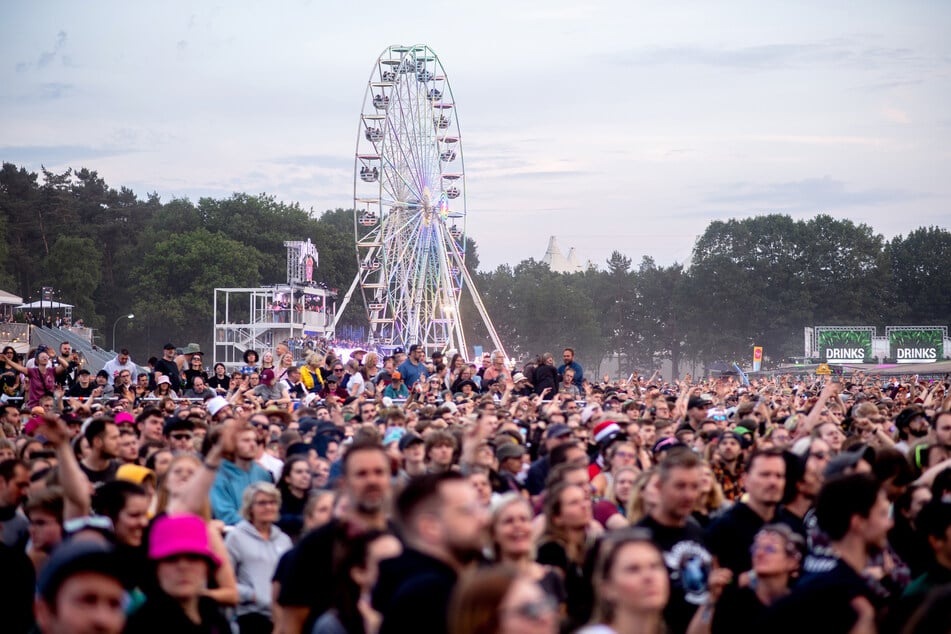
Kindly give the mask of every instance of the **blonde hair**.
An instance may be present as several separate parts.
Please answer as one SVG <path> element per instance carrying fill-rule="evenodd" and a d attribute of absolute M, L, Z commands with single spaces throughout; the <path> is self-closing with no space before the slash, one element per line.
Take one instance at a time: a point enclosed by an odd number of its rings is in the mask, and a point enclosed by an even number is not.
<path fill-rule="evenodd" d="M 252 510 L 254 499 L 257 494 L 264 494 L 268 496 L 277 503 L 280 508 L 282 497 L 280 491 L 272 484 L 268 482 L 254 482 L 245 488 L 242 498 L 242 504 L 239 512 L 242 518 L 250 522 L 252 521 Z"/>
<path fill-rule="evenodd" d="M 156 516 L 166 511 L 170 500 L 171 494 L 167 485 L 167 477 L 177 463 L 185 461 L 192 461 L 198 470 L 202 468 L 202 461 L 198 456 L 192 453 L 184 452 L 175 455 L 170 463 L 167 471 L 159 483 L 158 490 L 156 498 L 155 511 Z M 212 512 L 209 500 L 205 500 L 198 514 L 201 517 L 207 522 L 212 519 Z"/>
<path fill-rule="evenodd" d="M 644 499 L 644 493 L 652 478 L 659 475 L 656 469 L 652 469 L 643 472 L 639 475 L 633 486 L 629 497 L 627 509 L 627 519 L 632 525 L 637 523 L 647 515 Z"/>
<path fill-rule="evenodd" d="M 376 352 L 368 352 L 364 360 L 364 366 L 369 367 L 377 367 L 379 364 L 379 356 Z"/>
<path fill-rule="evenodd" d="M 501 554 L 495 533 L 495 526 L 502 512 L 507 508 L 515 504 L 522 504 L 529 512 L 529 516 L 533 518 L 534 514 L 531 503 L 524 497 L 516 492 L 509 492 L 500 496 L 491 506 L 491 519 L 489 527 L 490 536 L 492 541 L 492 548 L 496 561 L 500 560 Z"/>
<path fill-rule="evenodd" d="M 709 491 L 700 495 L 697 501 L 696 510 L 707 513 L 713 512 L 721 509 L 726 502 L 726 499 L 721 486 L 711 472 L 711 487 Z M 712 471 L 710 464 L 704 461 L 703 469 Z"/>
<path fill-rule="evenodd" d="M 618 469 L 616 472 L 612 472 L 612 477 L 606 488 L 605 487 L 604 499 L 613 503 L 621 502 L 617 498 L 615 493 L 616 483 L 618 478 L 621 473 L 628 471 L 632 472 L 635 476 L 635 481 L 632 487 L 632 494 L 633 492 L 633 486 L 636 486 L 637 482 L 637 478 L 641 475 L 642 471 L 636 466 L 625 466 Z"/>

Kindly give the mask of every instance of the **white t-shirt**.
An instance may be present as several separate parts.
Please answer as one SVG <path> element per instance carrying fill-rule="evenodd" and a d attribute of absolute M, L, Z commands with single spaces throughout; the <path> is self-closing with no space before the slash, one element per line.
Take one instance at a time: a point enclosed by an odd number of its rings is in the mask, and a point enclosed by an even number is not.
<path fill-rule="evenodd" d="M 265 451 L 257 461 L 258 464 L 271 473 L 275 485 L 281 481 L 284 463 L 279 459 Z"/>
<path fill-rule="evenodd" d="M 365 391 L 365 381 L 361 373 L 357 372 L 348 379 L 347 388 L 349 394 L 354 397 L 360 396 Z"/>

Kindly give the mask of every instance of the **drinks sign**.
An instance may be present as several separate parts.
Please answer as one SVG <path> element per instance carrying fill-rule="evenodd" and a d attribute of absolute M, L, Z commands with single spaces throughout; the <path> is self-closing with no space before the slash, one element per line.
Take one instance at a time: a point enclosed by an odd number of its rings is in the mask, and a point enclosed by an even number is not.
<path fill-rule="evenodd" d="M 821 330 L 817 332 L 817 340 L 821 362 L 831 364 L 859 364 L 873 361 L 872 348 L 872 332 L 867 329 L 858 329 L 854 330 L 844 329 L 838 330 Z"/>
<path fill-rule="evenodd" d="M 944 359 L 944 332 L 942 328 L 929 328 L 925 327 L 915 328 L 899 328 L 893 327 L 888 329 L 888 334 L 890 357 L 898 363 L 930 363 Z"/>

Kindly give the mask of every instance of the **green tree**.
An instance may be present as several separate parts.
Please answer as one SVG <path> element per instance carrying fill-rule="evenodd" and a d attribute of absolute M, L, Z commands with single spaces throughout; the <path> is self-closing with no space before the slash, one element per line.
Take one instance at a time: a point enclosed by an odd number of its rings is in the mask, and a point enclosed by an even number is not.
<path fill-rule="evenodd" d="M 58 300 L 66 300 L 74 306 L 73 313 L 82 316 L 89 326 L 101 326 L 101 317 L 97 312 L 97 307 L 92 298 L 94 292 L 100 283 L 102 254 L 96 243 L 89 238 L 61 235 L 53 244 L 45 262 L 46 279 L 58 290 Z"/>
<path fill-rule="evenodd" d="M 635 336 L 641 355 L 641 369 L 655 369 L 655 359 L 670 359 L 673 378 L 680 376 L 679 365 L 686 352 L 686 329 L 691 316 L 695 316 L 689 297 L 687 282 L 682 265 L 676 263 L 666 267 L 659 267 L 652 258 L 644 257 L 637 271 L 637 292 L 638 304 L 636 310 L 638 319 Z"/>
<path fill-rule="evenodd" d="M 256 286 L 259 282 L 262 265 L 266 258 L 258 250 L 231 239 L 219 232 L 213 233 L 204 228 L 197 228 L 157 244 L 142 258 L 142 264 L 134 269 L 136 328 L 150 328 L 151 337 L 194 341 L 210 347 L 210 334 L 213 317 L 213 292 L 215 287 L 241 287 Z"/>
<path fill-rule="evenodd" d="M 749 355 L 754 344 L 763 345 L 773 354 L 785 349 L 794 338 L 795 331 L 811 321 L 812 305 L 804 265 L 807 238 L 803 224 L 784 215 L 772 214 L 747 219 L 711 222 L 694 247 L 685 293 L 699 310 L 695 310 L 686 330 L 689 352 L 696 358 L 708 362 L 720 359 L 730 361 L 744 359 Z"/>
<path fill-rule="evenodd" d="M 887 264 L 891 277 L 890 287 L 894 289 L 893 311 L 890 317 L 893 325 L 927 325 L 931 324 L 946 325 L 951 317 L 951 278 L 947 271 L 947 265 L 951 260 L 951 234 L 948 230 L 937 227 L 922 227 L 911 232 L 906 236 L 897 236 L 886 245 Z"/>

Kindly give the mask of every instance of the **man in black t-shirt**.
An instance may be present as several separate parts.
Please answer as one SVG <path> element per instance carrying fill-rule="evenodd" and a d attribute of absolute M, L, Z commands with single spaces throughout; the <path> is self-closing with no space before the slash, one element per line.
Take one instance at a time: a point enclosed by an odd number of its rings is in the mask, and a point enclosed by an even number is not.
<path fill-rule="evenodd" d="M 720 566 L 730 569 L 736 577 L 752 568 L 751 548 L 756 534 L 764 525 L 777 521 L 777 509 L 784 492 L 786 463 L 781 449 L 775 448 L 754 452 L 750 458 L 745 477 L 747 499 L 737 502 L 714 521 L 707 530 L 706 539 L 712 554 L 717 557 Z"/>
<path fill-rule="evenodd" d="M 763 630 L 772 634 L 793 633 L 812 631 L 834 634 L 856 631 L 874 631 L 875 612 L 883 607 L 884 599 L 875 593 L 862 575 L 868 563 L 868 550 L 885 548 L 887 541 L 887 533 L 892 524 L 888 499 L 874 478 L 866 474 L 853 474 L 832 479 L 823 486 L 816 503 L 816 514 L 820 528 L 831 540 L 830 555 L 810 554 L 805 560 L 802 578 L 790 595 L 775 605 L 768 614 Z"/>
<path fill-rule="evenodd" d="M 448 632 L 448 604 L 458 576 L 480 560 L 483 543 L 483 532 L 487 527 L 488 513 L 478 502 L 475 490 L 463 475 L 452 471 L 425 475 L 411 479 L 396 501 L 396 511 L 399 524 L 403 531 L 407 547 L 402 554 L 381 564 L 379 580 L 373 594 L 373 604 L 383 617 L 380 634 L 402 634 L 415 631 L 436 634 Z"/>
<path fill-rule="evenodd" d="M 156 378 L 159 376 L 168 376 L 171 382 L 172 390 L 177 393 L 180 393 L 181 387 L 181 369 L 176 358 L 176 348 L 172 343 L 166 343 L 163 349 L 163 357 L 156 362 L 155 367 Z"/>
<path fill-rule="evenodd" d="M 120 436 L 118 426 L 111 420 L 101 418 L 92 420 L 86 427 L 84 434 L 90 448 L 89 454 L 80 462 L 80 467 L 92 484 L 96 487 L 115 479 L 119 464 L 116 458 L 118 457 Z"/>
<path fill-rule="evenodd" d="M 77 372 L 80 366 L 78 354 L 74 353 L 69 342 L 62 342 L 59 347 L 59 356 L 67 366 L 67 371 L 56 374 L 56 383 L 68 389 L 76 380 Z"/>
<path fill-rule="evenodd" d="M 659 505 L 636 525 L 650 529 L 653 540 L 662 551 L 671 578 L 671 595 L 664 613 L 665 620 L 671 632 L 678 633 L 685 632 L 698 606 L 705 604 L 709 596 L 707 583 L 712 563 L 712 556 L 705 547 L 703 530 L 692 514 L 700 494 L 702 463 L 699 457 L 688 448 L 676 448 L 667 452 L 659 466 Z"/>
<path fill-rule="evenodd" d="M 385 510 L 390 493 L 390 469 L 389 458 L 381 445 L 372 443 L 353 444 L 344 456 L 342 486 L 349 500 L 350 510 L 346 518 L 333 520 L 305 536 L 290 553 L 283 578 L 277 579 L 281 584 L 278 602 L 282 607 L 282 633 L 310 632 L 317 618 L 330 607 L 334 592 L 333 581 L 334 556 L 348 538 L 371 529 L 386 529 L 388 525 Z"/>
<path fill-rule="evenodd" d="M 88 369 L 78 369 L 76 381 L 71 384 L 68 389 L 68 396 L 71 398 L 86 398 L 90 396 L 96 386 Z"/>

